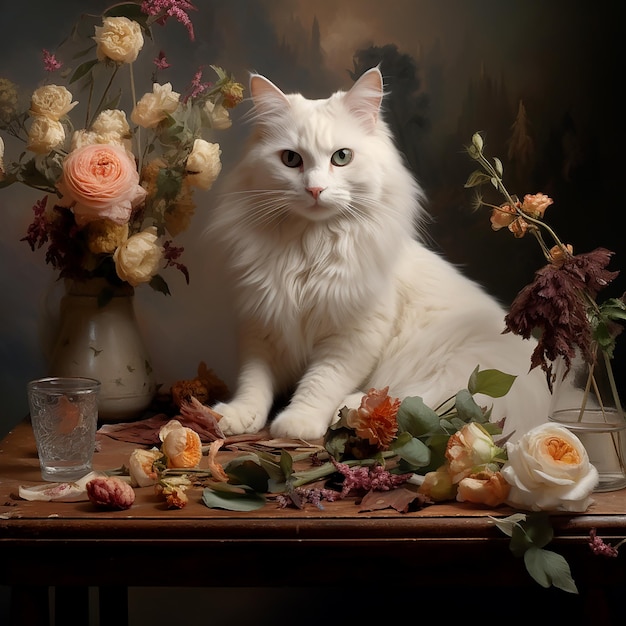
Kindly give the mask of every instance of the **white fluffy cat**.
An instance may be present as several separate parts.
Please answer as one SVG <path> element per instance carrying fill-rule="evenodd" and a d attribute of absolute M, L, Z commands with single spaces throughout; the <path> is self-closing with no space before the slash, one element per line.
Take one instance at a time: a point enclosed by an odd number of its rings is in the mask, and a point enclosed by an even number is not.
<path fill-rule="evenodd" d="M 295 389 L 289 403 L 270 422 L 272 435 L 310 440 L 322 437 L 342 406 L 357 407 L 367 389 L 388 387 L 393 397 L 420 396 L 432 408 L 466 386 L 474 367 L 495 368 L 518 376 L 510 392 L 502 399 L 480 398 L 482 404 L 494 406 L 493 420 L 507 415 L 505 432 L 515 431 L 514 438 L 547 419 L 549 395 L 544 375 L 537 369 L 528 374 L 533 343 L 503 331 L 505 311 L 491 296 L 418 240 L 423 197 L 420 188 L 404 164 L 382 117 L 383 81 L 378 68 L 365 72 L 350 90 L 322 100 L 309 100 L 298 94 L 287 95 L 261 75 L 251 75 L 250 86 L 254 130 L 243 157 L 225 183 L 223 200 L 216 210 L 210 227 L 226 246 L 235 279 L 241 323 L 239 378 L 233 400 L 212 407 L 224 416 L 219 426 L 228 434 L 258 431 L 265 426 L 276 394 Z"/>

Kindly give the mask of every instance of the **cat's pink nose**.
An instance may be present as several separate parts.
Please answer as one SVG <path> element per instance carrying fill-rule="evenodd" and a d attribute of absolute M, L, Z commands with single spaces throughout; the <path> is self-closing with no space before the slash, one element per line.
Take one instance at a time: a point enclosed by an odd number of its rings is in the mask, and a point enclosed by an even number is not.
<path fill-rule="evenodd" d="M 325 188 L 319 187 L 307 187 L 306 190 L 317 200 L 324 189 Z"/>

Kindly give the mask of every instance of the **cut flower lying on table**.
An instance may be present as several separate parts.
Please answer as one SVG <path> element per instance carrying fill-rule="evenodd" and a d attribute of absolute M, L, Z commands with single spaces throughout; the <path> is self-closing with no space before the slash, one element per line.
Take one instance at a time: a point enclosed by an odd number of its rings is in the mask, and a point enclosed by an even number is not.
<path fill-rule="evenodd" d="M 576 589 L 563 558 L 543 548 L 552 535 L 529 531 L 546 525 L 545 511 L 584 512 L 589 506 L 598 475 L 580 441 L 565 428 L 548 423 L 529 431 L 514 444 L 501 438 L 502 424 L 489 422 L 490 409 L 478 405 L 472 396 L 479 393 L 493 398 L 507 394 L 516 377 L 494 370 L 475 368 L 466 387 L 436 409 L 426 406 L 420 397 L 391 398 L 385 389 L 371 389 L 357 408 L 343 408 L 321 444 L 298 441 L 265 441 L 253 436 L 226 439 L 219 428 L 219 415 L 193 397 L 180 405 L 180 415 L 164 424 L 159 430 L 160 447 L 134 449 L 126 465 L 108 474 L 121 476 L 136 488 L 153 487 L 170 508 L 183 508 L 188 502 L 191 488 L 202 488 L 201 500 L 207 507 L 250 512 L 274 500 L 279 507 L 306 507 L 309 503 L 323 509 L 323 502 L 354 497 L 360 511 L 391 508 L 402 513 L 451 500 L 484 506 L 487 511 L 504 504 L 527 512 L 493 522 L 514 538 L 521 533 L 526 537 L 524 551 L 533 550 L 529 572 L 541 584 L 553 584 L 569 592 Z M 186 423 L 197 423 L 201 417 L 208 426 L 204 431 L 205 442 Z M 219 450 L 228 450 L 227 462 L 222 463 L 218 457 Z M 559 563 L 558 574 L 550 570 L 556 559 Z M 116 493 L 117 485 L 111 485 L 111 493 Z M 205 451 L 209 462 L 202 463 Z M 124 492 L 124 503 L 130 502 Z"/>

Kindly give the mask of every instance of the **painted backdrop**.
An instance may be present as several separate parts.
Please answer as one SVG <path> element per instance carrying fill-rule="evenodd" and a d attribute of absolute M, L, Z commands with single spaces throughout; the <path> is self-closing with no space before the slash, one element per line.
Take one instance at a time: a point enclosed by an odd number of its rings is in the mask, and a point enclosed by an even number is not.
<path fill-rule="evenodd" d="M 398 142 L 427 193 L 431 215 L 430 240 L 434 246 L 507 304 L 543 262 L 534 240 L 515 240 L 506 232 L 492 233 L 486 212 L 472 213 L 471 196 L 462 186 L 474 165 L 462 151 L 476 129 L 486 132 L 488 151 L 503 158 L 511 191 L 521 194 L 543 191 L 556 199 L 546 216 L 562 236 L 581 252 L 602 245 L 616 252 L 611 269 L 626 267 L 623 233 L 618 228 L 622 200 L 624 124 L 615 85 L 623 75 L 624 40 L 617 27 L 616 4 L 605 0 L 576 3 L 564 0 L 197 0 L 192 15 L 197 41 L 191 45 L 184 28 L 173 21 L 155 30 L 157 51 L 163 47 L 172 66 L 165 75 L 175 86 L 188 84 L 199 65 L 222 64 L 246 84 L 249 70 L 263 73 L 286 91 L 300 91 L 310 97 L 324 97 L 336 89 L 349 87 L 355 74 L 380 62 L 391 94 L 386 105 Z M 217 252 L 200 231 L 216 197 L 217 189 L 195 195 L 198 205 L 193 227 L 176 241 L 185 246 L 185 260 L 191 272 L 191 285 L 169 274 L 171 298 L 142 287 L 137 290 L 137 312 L 153 356 L 158 381 L 166 387 L 177 379 L 194 377 L 198 363 L 204 361 L 233 388 L 235 368 L 232 316 Z M 0 436 L 26 414 L 25 382 L 45 373 L 45 338 L 54 317 L 59 288 L 40 251 L 33 254 L 23 240 L 37 193 L 15 186 L 0 192 Z M 43 78 L 41 49 L 55 50 L 81 12 L 99 12 L 111 3 L 98 0 L 0 0 L 0 76 L 19 84 L 28 96 Z M 246 130 L 241 118 L 248 106 L 244 103 L 234 112 L 235 127 L 214 137 L 222 146 L 224 170 L 235 161 Z M 605 294 L 618 297 L 626 289 L 621 275 Z M 623 347 L 616 357 L 623 391 Z"/>

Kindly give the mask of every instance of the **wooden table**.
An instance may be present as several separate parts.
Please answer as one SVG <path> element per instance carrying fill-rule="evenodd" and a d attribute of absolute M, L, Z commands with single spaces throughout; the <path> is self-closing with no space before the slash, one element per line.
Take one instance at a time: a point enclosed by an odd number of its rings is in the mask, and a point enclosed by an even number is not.
<path fill-rule="evenodd" d="M 539 612 L 535 602 L 547 602 L 561 619 L 571 613 L 576 625 L 585 613 L 593 624 L 626 624 L 622 595 L 626 579 L 626 544 L 616 559 L 593 556 L 586 542 L 592 526 L 604 540 L 613 544 L 626 535 L 626 490 L 595 495 L 595 502 L 585 515 L 553 515 L 554 539 L 548 547 L 566 557 L 579 590 L 579 596 L 541 587 L 530 578 L 521 559 L 511 555 L 507 539 L 486 515 L 504 516 L 513 512 L 505 508 L 490 511 L 458 503 L 434 505 L 406 515 L 388 510 L 360 514 L 354 500 L 327 503 L 322 511 L 309 504 L 304 510 L 282 509 L 272 502 L 259 511 L 239 513 L 207 508 L 200 500 L 201 489 L 189 491 L 190 502 L 183 510 L 168 510 L 150 487 L 137 489 L 136 503 L 127 511 L 100 511 L 88 502 L 70 503 L 25 501 L 18 497 L 18 486 L 42 483 L 30 424 L 19 424 L 0 443 L 0 584 L 13 587 L 11 624 L 48 624 L 48 588 L 54 588 L 56 626 L 86 623 L 87 587 L 99 587 L 100 626 L 127 624 L 126 589 L 133 586 L 248 587 L 312 587 L 360 590 L 362 614 L 372 616 L 375 607 L 397 613 L 401 597 L 424 603 L 423 612 L 435 598 L 444 598 L 442 608 L 450 618 L 455 606 L 470 602 L 489 603 L 489 614 L 517 603 L 514 614 L 521 618 L 524 610 Z M 137 445 L 103 437 L 94 461 L 95 469 L 110 469 L 124 464 Z M 350 599 L 354 616 L 356 598 Z"/>

